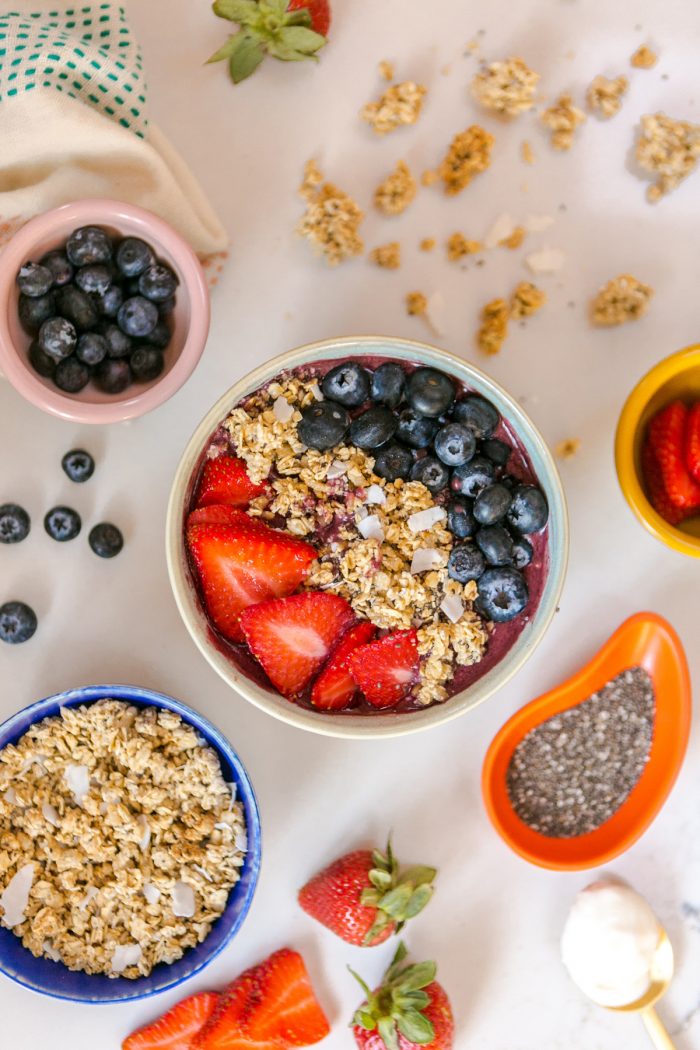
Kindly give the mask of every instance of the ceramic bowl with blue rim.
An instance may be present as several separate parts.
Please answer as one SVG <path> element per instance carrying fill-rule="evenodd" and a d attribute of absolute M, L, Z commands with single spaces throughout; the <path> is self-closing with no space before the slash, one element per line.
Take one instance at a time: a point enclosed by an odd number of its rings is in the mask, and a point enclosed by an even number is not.
<path fill-rule="evenodd" d="M 239 757 L 227 739 L 204 717 L 178 700 L 144 688 L 120 685 L 101 685 L 76 688 L 39 701 L 25 708 L 0 725 L 0 749 L 17 742 L 32 725 L 48 717 L 59 715 L 61 708 L 88 704 L 104 698 L 119 700 L 140 707 L 152 706 L 172 711 L 193 727 L 218 755 L 224 779 L 236 784 L 238 798 L 243 806 L 247 830 L 248 848 L 239 880 L 230 892 L 225 910 L 202 943 L 187 950 L 182 958 L 171 964 L 159 963 L 148 976 L 132 979 L 71 971 L 63 963 L 44 958 L 35 958 L 14 932 L 0 925 L 0 972 L 28 989 L 56 998 L 95 1004 L 120 1002 L 149 997 L 181 984 L 208 965 L 233 939 L 242 925 L 251 905 L 258 879 L 261 859 L 261 831 L 258 805 L 250 779 Z"/>

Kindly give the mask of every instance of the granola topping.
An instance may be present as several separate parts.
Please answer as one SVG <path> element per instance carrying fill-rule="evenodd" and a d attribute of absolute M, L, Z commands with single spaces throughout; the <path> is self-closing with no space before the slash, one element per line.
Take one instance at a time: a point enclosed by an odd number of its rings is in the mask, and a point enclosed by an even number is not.
<path fill-rule="evenodd" d="M 418 291 L 407 293 L 406 300 L 406 305 L 407 313 L 412 316 L 421 316 L 427 314 L 428 304 L 428 300 L 425 294 Z"/>
<path fill-rule="evenodd" d="M 672 191 L 695 170 L 700 154 L 700 125 L 673 119 L 662 113 L 642 115 L 641 130 L 636 150 L 636 158 L 641 167 L 657 177 L 656 182 L 647 189 L 647 199 L 654 203 Z"/>
<path fill-rule="evenodd" d="M 591 304 L 591 318 L 594 325 L 601 326 L 615 326 L 643 317 L 648 311 L 653 292 L 651 287 L 642 283 L 630 274 L 623 274 L 610 280 L 599 292 Z"/>
<path fill-rule="evenodd" d="M 314 161 L 309 161 L 306 166 L 300 193 L 307 203 L 307 209 L 298 226 L 298 232 L 310 242 L 317 252 L 323 255 L 329 265 L 333 266 L 364 251 L 364 244 L 359 232 L 360 225 L 364 218 L 364 213 L 351 197 L 331 183 L 325 183 Z"/>
<path fill-rule="evenodd" d="M 460 232 L 456 232 L 450 236 L 447 242 L 447 253 L 449 261 L 457 261 L 467 255 L 476 254 L 483 250 L 483 245 L 479 242 L 475 240 L 469 240 Z"/>
<path fill-rule="evenodd" d="M 393 131 L 402 126 L 415 124 L 420 115 L 424 97 L 428 91 L 425 87 L 410 80 L 394 85 L 386 90 L 379 100 L 366 104 L 360 112 L 360 118 L 370 124 L 375 133 L 382 135 Z"/>
<path fill-rule="evenodd" d="M 475 75 L 472 82 L 472 94 L 482 105 L 499 113 L 514 117 L 533 108 L 537 84 L 540 78 L 538 74 L 531 70 L 521 58 L 514 57 L 501 61 L 494 62 L 486 66 Z"/>
<path fill-rule="evenodd" d="M 474 176 L 484 172 L 490 165 L 491 150 L 495 141 L 492 135 L 478 125 L 473 125 L 455 136 L 439 169 L 439 175 L 444 184 L 445 194 L 455 195 L 461 192 L 471 181 Z"/>
<path fill-rule="evenodd" d="M 574 105 L 571 96 L 567 94 L 562 94 L 553 105 L 545 110 L 542 114 L 541 119 L 545 126 L 551 130 L 551 143 L 554 148 L 561 151 L 566 151 L 571 148 L 575 132 L 578 126 L 584 122 L 586 118 L 585 113 Z"/>
<path fill-rule="evenodd" d="M 377 247 L 370 252 L 370 261 L 382 268 L 391 269 L 399 269 L 401 262 L 401 250 L 399 242 L 392 242 Z"/>
<path fill-rule="evenodd" d="M 618 113 L 621 107 L 623 97 L 629 88 L 629 80 L 623 75 L 610 79 L 600 75 L 595 77 L 589 86 L 586 96 L 588 108 L 602 119 L 609 119 Z"/>
<path fill-rule="evenodd" d="M 630 63 L 632 67 L 642 69 L 650 69 L 654 67 L 658 60 L 658 55 L 652 49 L 645 45 L 641 45 L 633 54 L 630 59 Z"/>
<path fill-rule="evenodd" d="M 510 303 L 510 316 L 516 321 L 530 316 L 537 312 L 546 302 L 546 294 L 531 282 L 523 281 L 518 284 L 513 293 Z"/>
<path fill-rule="evenodd" d="M 499 352 L 507 335 L 510 312 L 509 307 L 505 299 L 497 298 L 490 301 L 483 307 L 481 319 L 482 323 L 477 333 L 476 339 L 478 348 L 484 353 L 493 355 Z"/>
<path fill-rule="evenodd" d="M 377 188 L 374 195 L 375 206 L 383 213 L 389 215 L 396 215 L 402 213 L 415 198 L 417 190 L 417 184 L 407 164 L 403 160 L 398 162 L 395 169 Z"/>

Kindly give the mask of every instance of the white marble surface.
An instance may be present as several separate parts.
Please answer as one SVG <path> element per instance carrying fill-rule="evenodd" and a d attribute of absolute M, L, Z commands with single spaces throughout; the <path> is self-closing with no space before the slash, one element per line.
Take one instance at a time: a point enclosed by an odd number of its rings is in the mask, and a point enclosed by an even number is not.
<path fill-rule="evenodd" d="M 210 715 L 239 748 L 259 793 L 265 836 L 263 877 L 250 916 L 236 941 L 187 991 L 218 986 L 284 942 L 303 949 L 334 1027 L 326 1050 L 351 1046 L 345 1025 L 359 997 L 345 963 L 378 978 L 392 949 L 351 950 L 306 918 L 295 905 L 295 890 L 309 874 L 348 846 L 382 838 L 393 827 L 397 849 L 411 860 L 433 861 L 442 869 L 436 899 L 407 935 L 414 956 L 435 958 L 458 1015 L 456 1047 L 486 1050 L 610 1050 L 647 1045 L 638 1021 L 587 1006 L 564 973 L 558 959 L 558 936 L 571 898 L 594 874 L 555 874 L 535 869 L 511 854 L 489 826 L 478 794 L 481 759 L 494 731 L 513 710 L 573 671 L 630 612 L 649 607 L 668 617 L 681 633 L 697 679 L 698 564 L 665 550 L 642 531 L 623 502 L 613 471 L 612 440 L 617 414 L 631 385 L 656 359 L 698 338 L 697 275 L 700 173 L 655 209 L 644 203 L 644 185 L 625 167 L 638 115 L 658 108 L 685 119 L 700 115 L 697 75 L 700 8 L 683 0 L 507 2 L 465 5 L 463 0 L 337 0 L 333 41 L 317 67 L 266 66 L 251 82 L 235 90 L 221 69 L 201 65 L 226 32 L 202 0 L 131 0 L 131 14 L 148 62 L 152 112 L 203 181 L 233 238 L 233 255 L 214 296 L 211 339 L 199 371 L 171 403 L 132 425 L 83 430 L 42 415 L 0 383 L 0 495 L 26 504 L 36 523 L 29 543 L 0 550 L 1 595 L 27 599 L 40 615 L 40 633 L 25 647 L 0 652 L 0 716 L 64 687 L 109 680 L 141 683 L 174 694 Z M 178 617 L 167 580 L 161 541 L 169 480 L 190 431 L 216 397 L 251 366 L 290 346 L 331 335 L 373 332 L 422 337 L 421 321 L 405 316 L 403 297 L 408 290 L 443 291 L 446 303 L 444 347 L 473 359 L 472 337 L 480 304 L 521 280 L 523 252 L 492 251 L 483 268 L 448 265 L 442 252 L 419 254 L 417 240 L 460 230 L 479 238 L 501 211 L 554 213 L 556 225 L 531 241 L 563 248 L 568 259 L 560 277 L 545 280 L 551 302 L 485 367 L 523 401 L 550 442 L 579 436 L 581 453 L 561 467 L 573 521 L 571 564 L 560 613 L 532 661 L 499 696 L 456 724 L 420 737 L 381 743 L 334 742 L 285 728 L 232 694 L 198 655 Z M 387 221 L 368 210 L 365 233 L 368 246 L 400 238 L 406 259 L 400 272 L 382 273 L 360 260 L 329 273 L 291 233 L 301 209 L 295 191 L 305 159 L 316 154 L 326 174 L 368 205 L 374 184 L 402 156 L 419 171 L 436 163 L 453 134 L 478 118 L 497 136 L 493 168 L 456 200 L 425 189 L 404 217 Z M 698 734 L 668 805 L 642 840 L 612 867 L 646 895 L 668 928 L 677 954 L 678 976 L 661 1009 L 680 1050 L 700 1046 L 700 990 L 700 839 Z M 554 155 L 530 117 L 507 127 L 478 113 L 466 90 L 477 60 L 463 52 L 477 32 L 485 57 L 521 54 L 542 74 L 545 91 L 583 90 L 594 74 L 628 72 L 628 57 L 642 41 L 659 47 L 659 67 L 635 73 L 622 113 L 608 125 L 589 119 L 570 155 Z M 0 982 L 1 1045 L 21 1050 L 116 1050 L 123 1035 L 175 1001 L 176 993 L 132 1005 L 90 1009 L 43 999 L 6 981 Z M 394 59 L 400 76 L 421 78 L 431 91 L 418 127 L 378 141 L 355 119 L 358 108 L 380 88 L 375 63 Z M 619 331 L 593 331 L 586 323 L 586 300 L 602 281 L 628 269 L 657 289 L 650 317 Z M 75 505 L 87 520 L 114 519 L 126 532 L 126 549 L 116 562 L 99 562 L 81 541 L 59 548 L 40 528 L 44 510 L 60 500 Z M 79 490 L 64 479 L 58 462 L 65 449 L 84 444 L 98 456 L 94 481 Z M 518 157 L 522 138 L 531 140 L 538 162 L 527 168 Z"/>

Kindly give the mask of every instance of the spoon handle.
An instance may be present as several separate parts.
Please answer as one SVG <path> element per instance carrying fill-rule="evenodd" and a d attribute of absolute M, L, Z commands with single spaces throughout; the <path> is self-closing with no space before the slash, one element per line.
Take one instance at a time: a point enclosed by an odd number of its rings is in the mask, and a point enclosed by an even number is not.
<path fill-rule="evenodd" d="M 668 1033 L 654 1008 L 651 1006 L 641 1011 L 641 1017 L 651 1041 L 657 1050 L 675 1050 L 675 1047 Z"/>

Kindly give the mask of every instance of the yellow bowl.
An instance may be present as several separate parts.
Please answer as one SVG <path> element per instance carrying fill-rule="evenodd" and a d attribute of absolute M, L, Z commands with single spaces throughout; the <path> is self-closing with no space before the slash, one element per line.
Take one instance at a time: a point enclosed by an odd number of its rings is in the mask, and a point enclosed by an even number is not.
<path fill-rule="evenodd" d="M 677 527 L 671 525 L 660 516 L 647 498 L 641 466 L 641 452 L 648 422 L 654 414 L 670 402 L 679 398 L 687 402 L 700 400 L 700 343 L 686 348 L 662 360 L 643 377 L 628 397 L 619 419 L 615 443 L 616 470 L 622 491 L 633 512 L 648 531 L 667 546 L 689 556 L 700 557 L 700 515 L 687 520 Z"/>

